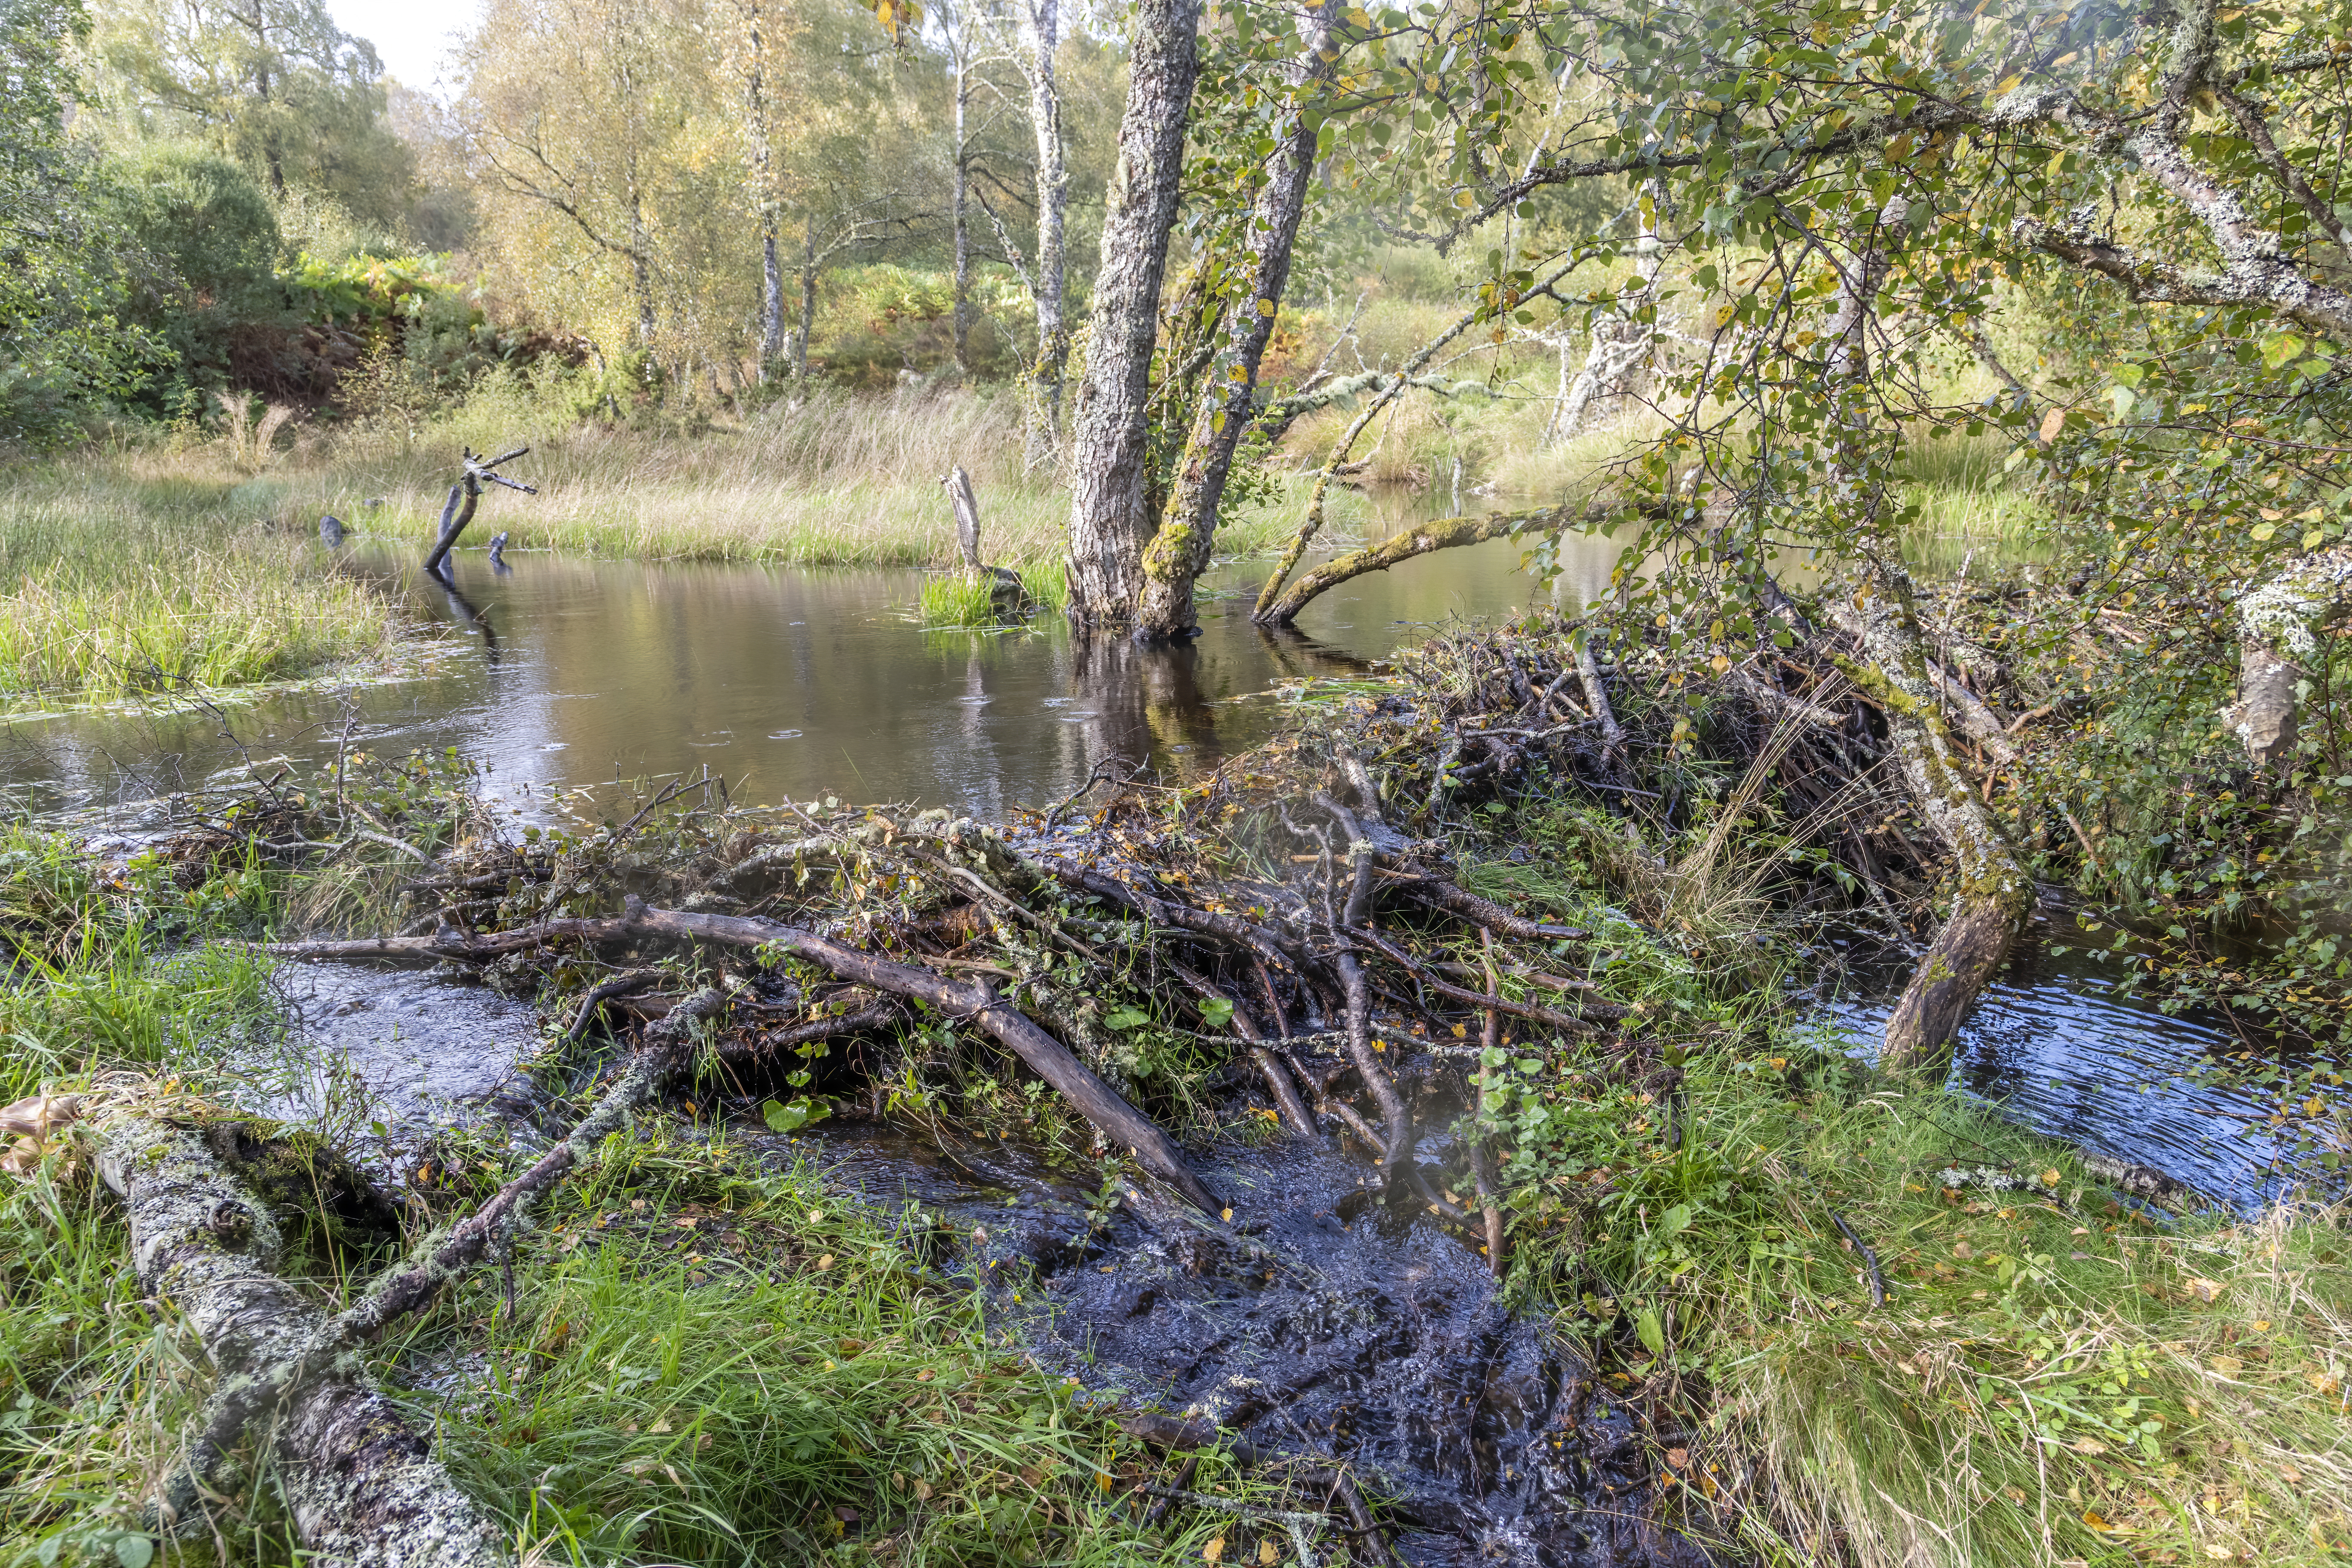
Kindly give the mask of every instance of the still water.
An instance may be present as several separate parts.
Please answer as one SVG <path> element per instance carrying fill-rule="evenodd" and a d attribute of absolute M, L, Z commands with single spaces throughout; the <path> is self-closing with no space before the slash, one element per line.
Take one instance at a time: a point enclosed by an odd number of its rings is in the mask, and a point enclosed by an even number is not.
<path fill-rule="evenodd" d="M 345 568 L 383 583 L 457 639 L 414 679 L 290 691 L 215 712 L 112 711 L 11 721 L 0 729 L 0 781 L 22 809 L 46 814 L 116 808 L 242 773 L 246 756 L 316 761 L 344 739 L 384 755 L 452 746 L 488 766 L 490 794 L 520 803 L 547 790 L 710 770 L 743 802 L 824 796 L 950 806 L 986 817 L 1064 797 L 1108 761 L 1181 778 L 1265 739 L 1282 720 L 1269 689 L 1287 679 L 1355 671 L 1451 617 L 1500 619 L 1550 595 L 1519 570 L 1517 546 L 1500 540 L 1355 580 L 1310 606 L 1293 633 L 1260 629 L 1248 620 L 1265 563 L 1221 566 L 1205 585 L 1201 637 L 1179 648 L 1140 649 L 1119 638 L 1076 639 L 1052 616 L 1020 632 L 925 631 L 912 610 L 923 578 L 918 571 L 814 571 L 601 561 L 520 553 L 497 569 L 478 551 L 455 554 L 453 590 L 422 575 L 413 544 L 347 546 Z M 1570 601 L 1605 584 L 1614 548 L 1591 540 L 1558 588 Z"/>

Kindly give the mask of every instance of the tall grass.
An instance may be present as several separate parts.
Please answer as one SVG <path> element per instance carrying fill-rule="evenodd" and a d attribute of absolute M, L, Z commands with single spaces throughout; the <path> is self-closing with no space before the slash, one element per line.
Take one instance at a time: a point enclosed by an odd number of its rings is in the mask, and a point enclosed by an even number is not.
<path fill-rule="evenodd" d="M 110 697 L 187 685 L 221 686 L 296 677 L 336 662 L 386 657 L 395 646 L 392 607 L 379 594 L 333 570 L 322 553 L 291 530 L 285 489 L 270 480 L 248 480 L 216 449 L 193 454 L 150 454 L 69 459 L 13 470 L 0 494 L 0 700 Z"/>

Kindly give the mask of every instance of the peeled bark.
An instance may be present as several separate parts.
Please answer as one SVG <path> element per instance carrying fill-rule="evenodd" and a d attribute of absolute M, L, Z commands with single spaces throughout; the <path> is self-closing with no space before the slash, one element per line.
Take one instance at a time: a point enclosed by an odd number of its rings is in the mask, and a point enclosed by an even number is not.
<path fill-rule="evenodd" d="M 200 1131 L 130 1114 L 104 1124 L 96 1166 L 128 1207 L 133 1263 L 144 1294 L 172 1300 L 199 1338 L 219 1377 L 215 1409 L 233 1405 L 238 1390 L 266 1384 L 314 1343 L 326 1325 L 325 1313 L 277 1269 L 284 1241 L 270 1212 L 216 1159 Z M 488 1568 L 507 1562 L 500 1534 L 432 1457 L 429 1434 L 413 1426 L 362 1371 L 341 1361 L 293 1392 L 265 1436 L 299 1535 L 319 1568 Z M 165 1505 L 184 1518 L 200 1496 L 184 1479 Z M 188 1456 L 203 1471 L 217 1472 L 217 1453 Z"/>
<path fill-rule="evenodd" d="M 1197 40 L 1201 0 L 1139 0 L 1130 50 L 1129 83 L 1102 232 L 1085 377 L 1076 395 L 1069 471 L 1073 490 L 1068 557 L 1069 614 L 1082 626 L 1124 626 L 1133 619 L 1141 582 L 1141 557 L 1152 524 L 1146 507 L 1147 401 L 1169 237 L 1176 217 L 1186 124 L 1198 70 Z"/>
<path fill-rule="evenodd" d="M 2310 623 L 2343 601 L 2352 590 L 2352 545 L 2305 556 L 2261 588 L 2242 596 L 2236 610 L 2242 646 L 2237 700 L 2223 711 L 2224 721 L 2246 747 L 2250 759 L 2260 768 L 2292 747 L 2297 730 L 2298 689 L 2306 673 L 2300 662 L 2317 650 Z"/>
<path fill-rule="evenodd" d="M 1181 637 L 1196 631 L 1193 586 L 1212 558 L 1222 499 L 1236 448 L 1255 416 L 1256 377 L 1265 349 L 1272 339 L 1313 168 L 1318 134 L 1301 101 L 1293 107 L 1248 222 L 1249 295 L 1226 319 L 1227 342 L 1210 364 L 1207 384 L 1173 479 L 1164 519 L 1143 552 L 1141 587 L 1137 612 L 1137 635 L 1155 640 Z M 1328 24 L 1317 27 L 1294 71 L 1300 86 L 1328 71 L 1332 38 Z"/>

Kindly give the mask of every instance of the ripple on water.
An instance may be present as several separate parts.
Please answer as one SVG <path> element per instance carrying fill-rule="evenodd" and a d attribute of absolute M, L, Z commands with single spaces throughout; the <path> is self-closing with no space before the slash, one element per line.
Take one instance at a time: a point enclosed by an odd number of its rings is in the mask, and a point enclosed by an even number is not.
<path fill-rule="evenodd" d="M 1365 1188 L 1366 1167 L 1306 1141 L 1193 1152 L 1204 1181 L 1232 1203 L 1233 1223 L 1207 1223 L 1178 1205 L 1131 1194 L 1106 1215 L 1099 1196 L 1029 1152 L 999 1145 L 950 1159 L 888 1131 L 844 1127 L 795 1140 L 793 1147 L 829 1163 L 828 1183 L 880 1201 L 914 1199 L 937 1215 L 998 1321 L 1016 1327 L 1039 1363 L 1103 1396 L 1220 1421 L 1266 1452 L 1350 1463 L 1395 1502 L 1402 1555 L 1418 1568 L 1510 1561 L 1564 1568 L 1705 1564 L 1703 1550 L 1654 1523 L 1648 1465 L 1632 1421 L 1565 1344 L 1499 1302 L 1482 1258 L 1409 1203 L 1391 1208 Z"/>
<path fill-rule="evenodd" d="M 2321 1173 L 2310 1167 L 2298 1121 L 2273 1127 L 2275 1100 L 2224 1068 L 2227 1056 L 2251 1048 L 2273 1062 L 2280 1059 L 2276 1046 L 2238 1033 L 2219 1015 L 2193 1010 L 2168 1016 L 2150 1001 L 2117 994 L 2116 973 L 2079 950 L 2058 955 L 2038 942 L 2020 954 L 1964 1024 L 1955 1049 L 1949 1088 L 1995 1105 L 2021 1124 L 2116 1159 L 2147 1165 L 2210 1198 L 2248 1212 L 2286 1195 Z M 1851 1041 L 1875 1048 L 1893 999 L 1889 995 L 1836 1004 L 1832 1015 Z M 2034 938 L 2056 939 L 2057 931 L 2037 928 Z"/>

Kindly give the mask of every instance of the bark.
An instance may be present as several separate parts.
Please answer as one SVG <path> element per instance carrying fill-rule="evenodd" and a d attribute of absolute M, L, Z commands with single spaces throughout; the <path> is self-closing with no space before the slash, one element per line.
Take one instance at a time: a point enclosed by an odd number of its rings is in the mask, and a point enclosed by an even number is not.
<path fill-rule="evenodd" d="M 127 1205 L 133 1264 L 143 1293 L 172 1301 L 197 1335 L 220 1380 L 213 1410 L 235 1407 L 239 1391 L 270 1384 L 282 1367 L 299 1361 L 326 1327 L 325 1315 L 304 1293 L 276 1272 L 284 1244 L 274 1217 L 215 1158 L 200 1131 L 133 1115 L 112 1120 L 102 1131 L 96 1167 Z M 432 1458 L 429 1434 L 413 1426 L 358 1366 L 337 1360 L 283 1403 L 264 1436 L 301 1542 L 319 1568 L 487 1568 L 508 1561 L 498 1531 Z M 164 1506 L 184 1519 L 202 1496 L 191 1479 L 224 1479 L 221 1449 L 203 1451 L 223 1424 L 208 1420 Z M 226 1425 L 230 1441 L 245 1425 L 241 1419 Z"/>
<path fill-rule="evenodd" d="M 1073 489 L 1068 562 L 1070 615 L 1082 626 L 1125 626 L 1134 618 L 1141 580 L 1141 556 L 1151 527 L 1146 506 L 1147 399 L 1169 237 L 1176 216 L 1186 127 L 1198 69 L 1197 38 L 1201 0 L 1139 0 L 1130 49 L 1129 84 L 1102 233 L 1085 375 L 1076 399 L 1069 471 Z"/>
<path fill-rule="evenodd" d="M 1571 504 L 1529 510 L 1448 519 L 1420 525 L 1384 541 L 1336 558 L 1287 585 L 1270 604 L 1263 605 L 1252 618 L 1262 624 L 1286 626 L 1317 596 L 1355 577 L 1387 569 L 1418 556 L 1446 549 L 1473 545 L 1521 531 L 1559 528 L 1607 515 L 1606 509 Z"/>
<path fill-rule="evenodd" d="M 448 958 L 479 962 L 569 939 L 597 942 L 667 938 L 788 952 L 875 990 L 919 1001 L 950 1018 L 971 1022 L 1011 1049 L 1098 1127 L 1116 1145 L 1130 1150 L 1143 1167 L 1209 1213 L 1221 1206 L 1186 1164 L 1176 1143 L 1055 1040 L 982 981 L 964 983 L 865 953 L 810 931 L 761 919 L 658 910 L 634 900 L 619 917 L 563 919 L 481 937 L 467 937 L 446 931 L 425 937 L 272 944 L 270 952 L 313 958 Z"/>
<path fill-rule="evenodd" d="M 2260 768 L 2292 748 L 2296 733 L 2300 687 L 2307 674 L 2302 663 L 2318 649 L 2309 624 L 2352 595 L 2352 546 L 2342 546 L 2302 557 L 2262 587 L 2242 597 L 2237 609 L 2241 665 L 2236 701 L 2223 710 L 2223 721 L 2241 740 L 2253 763 Z"/>
<path fill-rule="evenodd" d="M 1064 313 L 1067 178 L 1055 58 L 1059 45 L 1059 0 L 1034 0 L 1025 8 L 1029 48 L 1024 64 L 1031 97 L 1031 120 L 1036 143 L 1036 183 L 1038 207 L 1035 268 L 1032 286 L 1037 329 L 1036 358 L 1030 373 L 1031 395 L 1024 441 L 1024 465 L 1029 471 L 1054 461 L 1058 449 L 1061 407 L 1070 342 Z"/>
<path fill-rule="evenodd" d="M 1843 664 L 1847 675 L 1880 702 L 1913 803 L 1953 855 L 1952 907 L 1888 1019 L 1880 1064 L 1896 1069 L 1936 1061 L 1982 990 L 2000 966 L 2033 905 L 2033 883 L 1958 765 L 1948 715 L 1955 684 L 1931 658 L 1917 621 L 1910 578 L 1891 554 L 1883 552 L 1864 563 L 1863 579 L 1845 596 L 1830 595 L 1831 617 L 1857 640 L 1865 664 Z M 1905 231 L 1909 211 L 1906 197 L 1895 195 L 1852 246 L 1828 329 L 1826 375 L 1841 400 L 1832 469 L 1833 504 L 1865 539 L 1879 527 L 1887 499 L 1867 447 L 1875 300 L 1894 261 L 1888 241 Z"/>
<path fill-rule="evenodd" d="M 973 374 L 970 356 L 971 256 L 969 220 L 969 189 L 970 149 L 967 126 L 971 85 L 971 45 L 968 24 L 959 26 L 950 18 L 950 26 L 956 27 L 953 85 L 953 150 L 950 195 L 953 304 L 951 324 L 952 357 L 959 377 L 969 382 Z"/>
<path fill-rule="evenodd" d="M 1474 310 L 1456 319 L 1448 328 L 1415 353 L 1393 377 L 1372 376 L 1369 384 L 1374 395 L 1336 442 L 1317 476 L 1305 519 L 1263 586 L 1251 617 L 1259 624 L 1286 624 L 1297 613 L 1294 607 L 1286 616 L 1276 614 L 1286 584 L 1322 525 L 1328 486 L 1347 462 L 1355 445 L 1376 416 L 1394 402 L 1410 386 L 1422 384 L 1417 375 L 1447 345 L 1478 321 L 1481 310 Z M 1556 270 L 1538 286 L 1538 292 L 1549 289 L 1572 269 L 1572 263 Z M 1306 400 L 1291 400 L 1283 405 L 1286 413 L 1304 407 Z M 1326 387 L 1316 396 L 1339 395 L 1339 387 Z"/>
<path fill-rule="evenodd" d="M 780 265 L 775 216 L 777 211 L 772 131 L 767 108 L 765 40 L 761 0 L 745 0 L 749 48 L 746 92 L 753 169 L 753 193 L 761 227 L 762 276 L 760 374 L 763 382 L 782 353 L 785 331 L 782 275 Z"/>
<path fill-rule="evenodd" d="M 819 258 L 817 250 L 817 219 L 813 212 L 807 220 L 804 235 L 803 264 L 799 275 L 800 295 L 799 321 L 792 349 L 793 368 L 795 378 L 805 379 L 807 373 L 807 360 L 815 311 Z"/>
<path fill-rule="evenodd" d="M 2149 113 L 2125 120 L 2062 97 L 2048 101 L 2045 111 L 2063 118 L 2092 142 L 2113 141 L 2129 164 L 2154 180 L 2201 227 L 2221 260 L 2220 271 L 2194 269 L 2124 247 L 2084 224 L 2053 225 L 2032 216 L 2019 219 L 2013 231 L 2022 243 L 2122 284 L 2134 300 L 2216 306 L 2254 306 L 2339 339 L 2352 334 L 2352 294 L 2311 277 L 2289 258 L 2284 237 L 2260 224 L 2235 191 L 2225 185 L 2194 158 L 2184 144 L 2193 104 L 2203 92 L 2230 91 L 2236 83 L 2215 73 L 2219 0 L 2189 0 L 2174 10 L 2164 43 L 2166 57 Z M 2262 135 L 2250 137 L 2257 153 L 2276 168 L 2284 164 L 2252 104 L 2232 95 L 2226 105 L 2243 129 L 2261 128 Z M 2289 184 L 2289 194 L 2303 202 L 2305 190 Z"/>
<path fill-rule="evenodd" d="M 1142 553 L 1143 580 L 1137 607 L 1137 635 L 1164 640 L 1197 631 L 1192 588 L 1211 560 L 1223 495 L 1236 448 L 1254 418 L 1257 372 L 1276 325 L 1313 168 L 1318 138 L 1304 96 L 1310 83 L 1328 75 L 1333 52 L 1330 28 L 1326 22 L 1314 30 L 1302 58 L 1293 67 L 1294 87 L 1303 97 L 1291 108 L 1263 188 L 1247 221 L 1249 299 L 1228 314 L 1224 349 L 1215 357 L 1173 480 L 1164 519 Z"/>
<path fill-rule="evenodd" d="M 1887 1023 L 1882 1065 L 1899 1068 L 1929 1059 L 1954 1037 L 1962 1019 L 2002 963 L 2033 905 L 2033 883 L 1958 765 L 1912 605 L 1910 583 L 1899 567 L 1882 565 L 1850 605 L 1834 605 L 1832 617 L 1855 636 L 1869 664 L 1847 670 L 1883 707 L 1906 784 L 1917 808 L 1954 856 L 1953 910 L 1925 953 Z"/>

